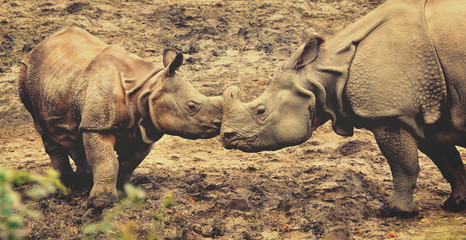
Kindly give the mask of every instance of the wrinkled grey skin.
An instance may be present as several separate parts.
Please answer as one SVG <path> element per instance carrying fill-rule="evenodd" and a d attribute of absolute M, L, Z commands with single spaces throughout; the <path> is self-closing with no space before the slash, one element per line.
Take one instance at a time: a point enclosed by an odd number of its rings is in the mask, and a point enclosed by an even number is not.
<path fill-rule="evenodd" d="M 222 109 L 222 97 L 207 97 L 196 91 L 179 68 L 183 61 L 183 55 L 173 50 L 165 50 L 163 58 L 164 68 L 156 68 L 153 64 L 114 46 L 108 46 L 80 28 L 70 28 L 57 33 L 42 42 L 23 59 L 19 81 L 19 92 L 22 101 L 33 117 L 35 126 L 42 138 L 46 152 L 50 156 L 53 167 L 61 172 L 61 180 L 67 185 L 79 185 L 88 179 L 87 184 L 93 184 L 88 205 L 98 208 L 105 207 L 115 199 L 117 185 L 120 187 L 127 182 L 135 169 L 151 150 L 152 145 L 166 133 L 191 139 L 208 138 L 218 135 L 220 129 Z M 72 158 L 78 167 L 75 173 L 71 168 L 68 156 Z"/>
<path fill-rule="evenodd" d="M 451 185 L 452 193 L 443 205 L 446 210 L 460 211 L 465 209 L 466 202 L 465 169 L 455 145 L 466 147 L 466 34 L 464 27 L 466 16 L 466 3 L 461 0 L 393 0 L 387 2 L 360 20 L 339 33 L 326 43 L 321 36 L 311 36 L 280 69 L 265 92 L 251 103 L 241 103 L 238 97 L 238 87 L 229 87 L 224 94 L 224 108 L 221 135 L 224 146 L 249 151 L 273 150 L 302 143 L 307 140 L 318 125 L 331 119 L 335 133 L 347 136 L 352 135 L 354 127 L 368 129 L 372 131 L 382 152 L 387 159 L 393 175 L 394 193 L 381 210 L 381 214 L 387 216 L 413 216 L 419 212 L 413 200 L 413 193 L 419 171 L 418 149 L 431 158 Z"/>

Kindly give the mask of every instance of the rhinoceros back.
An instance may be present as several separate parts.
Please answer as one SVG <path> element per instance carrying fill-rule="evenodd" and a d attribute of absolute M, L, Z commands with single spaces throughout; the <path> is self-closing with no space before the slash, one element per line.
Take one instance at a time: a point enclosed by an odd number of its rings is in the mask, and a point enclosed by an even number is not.
<path fill-rule="evenodd" d="M 37 130 L 42 134 L 46 133 L 56 141 L 66 145 L 70 143 L 76 135 L 78 124 L 72 113 L 71 100 L 75 86 L 80 76 L 85 70 L 89 64 L 107 45 L 80 28 L 68 28 L 53 35 L 42 42 L 29 53 L 23 60 L 23 69 L 19 81 L 19 90 L 21 98 L 26 107 L 30 112 L 34 120 Z"/>

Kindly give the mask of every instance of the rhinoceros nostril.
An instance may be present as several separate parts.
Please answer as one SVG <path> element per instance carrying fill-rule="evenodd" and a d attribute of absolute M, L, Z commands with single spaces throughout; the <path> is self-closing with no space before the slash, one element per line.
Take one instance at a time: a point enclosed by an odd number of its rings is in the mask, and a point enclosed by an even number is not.
<path fill-rule="evenodd" d="M 222 122 L 221 120 L 215 120 L 211 123 L 218 129 L 220 129 Z"/>
<path fill-rule="evenodd" d="M 233 137 L 237 135 L 236 134 L 235 132 L 225 132 L 224 134 L 224 138 L 227 139 L 235 138 Z"/>
<path fill-rule="evenodd" d="M 227 147 L 231 146 L 232 142 L 236 139 L 237 139 L 237 134 L 234 132 L 224 132 L 223 135 L 223 142 L 226 147 Z"/>

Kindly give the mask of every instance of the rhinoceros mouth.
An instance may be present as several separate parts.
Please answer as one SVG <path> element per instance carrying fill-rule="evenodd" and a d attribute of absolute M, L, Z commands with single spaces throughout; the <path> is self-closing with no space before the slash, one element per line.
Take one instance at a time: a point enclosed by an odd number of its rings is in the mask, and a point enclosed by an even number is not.
<path fill-rule="evenodd" d="M 213 122 L 213 123 L 201 125 L 200 128 L 200 134 L 199 132 L 200 138 L 206 139 L 207 138 L 211 138 L 216 136 L 219 135 L 220 131 L 220 124 L 218 124 L 215 122 Z"/>
<path fill-rule="evenodd" d="M 220 131 L 220 126 L 213 124 L 209 124 L 207 125 L 203 125 L 201 128 L 205 131 L 210 132 L 208 131 L 215 132 Z"/>
<path fill-rule="evenodd" d="M 244 151 L 253 152 L 251 151 L 256 151 L 257 147 L 254 146 L 254 144 L 258 138 L 257 134 L 254 136 L 250 137 L 246 137 L 232 136 L 234 137 L 223 136 L 223 144 L 226 149 L 238 149 Z"/>
<path fill-rule="evenodd" d="M 215 124 L 210 124 L 206 125 L 202 125 L 201 128 L 204 134 L 203 135 L 211 136 L 215 136 L 219 134 L 220 132 L 220 126 L 219 126 Z"/>
<path fill-rule="evenodd" d="M 238 144 L 241 139 L 230 139 L 226 137 L 223 137 L 222 141 L 225 148 L 228 149 L 233 149 L 237 148 Z"/>

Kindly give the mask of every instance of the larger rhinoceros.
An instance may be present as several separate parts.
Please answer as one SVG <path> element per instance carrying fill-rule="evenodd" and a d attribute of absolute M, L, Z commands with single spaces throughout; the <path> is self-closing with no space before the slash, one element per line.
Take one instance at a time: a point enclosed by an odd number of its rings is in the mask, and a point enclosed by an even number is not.
<path fill-rule="evenodd" d="M 84 177 L 93 175 L 93 185 L 89 200 L 90 206 L 101 207 L 115 200 L 117 182 L 119 187 L 129 180 L 132 173 L 150 151 L 152 144 L 158 140 L 166 133 L 191 139 L 212 137 L 218 135 L 220 129 L 222 110 L 222 97 L 207 97 L 196 91 L 179 68 L 183 61 L 183 55 L 173 50 L 164 50 L 163 67 L 157 67 L 152 63 L 126 52 L 122 48 L 105 44 L 84 30 L 77 28 L 69 28 L 56 33 L 39 44 L 23 59 L 19 79 L 19 88 L 20 98 L 33 118 L 35 126 L 42 138 L 45 149 L 50 157 L 53 168 L 60 170 L 62 182 L 69 184 L 74 184 L 85 181 Z M 76 174 L 70 165 L 69 156 L 73 159 L 77 166 Z"/>
<path fill-rule="evenodd" d="M 466 147 L 466 2 L 459 0 L 392 0 L 383 4 L 369 14 L 326 41 L 320 36 L 311 36 L 286 62 L 273 79 L 270 85 L 263 94 L 250 103 L 241 103 L 237 96 L 239 88 L 232 86 L 224 92 L 224 110 L 221 134 L 225 148 L 235 148 L 247 151 L 273 150 L 302 143 L 307 140 L 318 125 L 331 119 L 335 133 L 346 136 L 353 134 L 353 128 L 366 128 L 372 131 L 381 150 L 388 161 L 393 175 L 394 193 L 382 207 L 382 215 L 412 216 L 419 212 L 413 200 L 413 194 L 419 170 L 418 148 L 431 158 L 451 185 L 452 193 L 443 205 L 445 209 L 460 210 L 466 207 L 466 178 L 465 169 L 456 145 Z"/>

